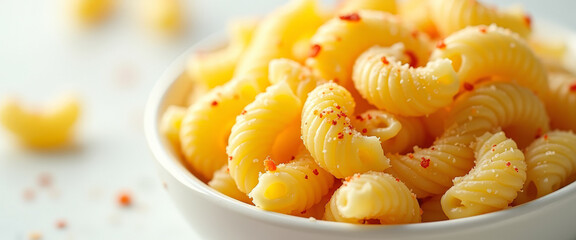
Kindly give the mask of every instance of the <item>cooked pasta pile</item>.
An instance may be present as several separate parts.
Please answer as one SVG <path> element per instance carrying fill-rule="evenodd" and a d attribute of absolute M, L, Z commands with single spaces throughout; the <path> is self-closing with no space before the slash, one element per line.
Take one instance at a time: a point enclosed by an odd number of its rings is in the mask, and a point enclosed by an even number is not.
<path fill-rule="evenodd" d="M 501 10 L 474 0 L 345 0 L 330 12 L 321 8 L 315 0 L 293 0 L 261 20 L 240 21 L 232 26 L 230 44 L 221 50 L 193 54 L 186 73 L 194 83 L 196 98 L 189 106 L 171 107 L 166 111 L 161 130 L 192 173 L 222 194 L 262 209 L 296 216 L 359 224 L 401 224 L 462 218 L 506 209 L 547 195 L 571 183 L 576 176 L 576 77 L 560 66 L 559 58 L 533 48 L 530 16 L 519 10 Z"/>

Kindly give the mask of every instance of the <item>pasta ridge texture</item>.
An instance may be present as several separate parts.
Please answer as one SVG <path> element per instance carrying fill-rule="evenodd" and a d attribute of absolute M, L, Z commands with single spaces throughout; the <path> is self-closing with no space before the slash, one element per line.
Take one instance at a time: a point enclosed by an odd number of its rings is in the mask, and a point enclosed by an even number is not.
<path fill-rule="evenodd" d="M 358 173 L 370 171 L 382 171 L 390 166 L 389 160 L 385 157 L 378 138 L 369 136 L 364 136 L 360 133 L 351 125 L 351 121 L 348 116 L 353 114 L 354 102 L 349 92 L 343 87 L 335 83 L 330 82 L 316 87 L 309 95 L 303 107 L 301 120 L 302 136 L 304 144 L 319 165 L 338 178 L 343 178 Z"/>
<path fill-rule="evenodd" d="M 558 73 L 551 73 L 549 76 L 549 84 L 548 89 L 549 92 L 544 100 L 546 108 L 551 120 L 551 126 L 553 129 L 570 130 L 576 132 L 576 111 L 573 110 L 576 109 L 576 76 L 568 74 Z M 566 109 L 570 109 L 573 111 L 566 111 Z"/>
<path fill-rule="evenodd" d="M 522 151 L 518 149 L 514 141 L 506 137 L 502 131 L 494 134 L 487 133 L 479 138 L 474 148 L 477 161 L 475 166 L 466 176 L 454 179 L 454 185 L 443 196 L 441 202 L 444 213 L 451 219 L 466 217 L 492 212 L 507 208 L 510 203 L 517 197 L 517 194 L 522 188 L 526 179 L 526 170 L 527 168 Z"/>
<path fill-rule="evenodd" d="M 229 173 L 228 166 L 224 165 L 218 170 L 213 174 L 213 177 L 208 183 L 209 186 L 225 195 L 245 203 L 251 204 L 252 202 L 248 195 L 240 191 L 237 187 L 236 183 Z"/>
<path fill-rule="evenodd" d="M 356 223 L 363 223 L 367 220 L 373 219 L 378 220 L 380 224 L 392 224 L 415 223 L 421 221 L 421 212 L 418 201 L 412 192 L 401 182 L 389 174 L 378 172 L 368 172 L 361 174 L 356 174 L 349 179 L 335 192 L 330 201 L 326 206 L 325 219 L 334 221 Z"/>
<path fill-rule="evenodd" d="M 527 164 L 528 165 L 527 178 L 523 192 L 521 192 L 515 202 L 518 204 L 533 200 L 551 193 L 572 182 L 576 172 L 576 133 L 565 131 L 551 131 L 537 139 L 524 150 Z"/>
<path fill-rule="evenodd" d="M 501 27 L 509 29 L 517 33 L 526 39 L 531 32 L 531 22 L 529 16 L 519 10 L 513 10 L 503 11 L 495 8 L 491 8 L 480 3 L 476 0 L 432 0 L 430 3 L 430 12 L 431 18 L 436 26 L 441 36 L 447 36 L 468 26 L 485 25 L 495 24 Z"/>
<path fill-rule="evenodd" d="M 501 80 L 515 82 L 530 89 L 539 95 L 544 94 L 543 90 L 547 88 L 547 74 L 544 66 L 524 40 L 514 33 L 508 30 L 494 25 L 488 26 L 480 26 L 468 27 L 452 34 L 444 39 L 436 48 L 432 54 L 431 60 L 446 58 L 450 59 L 458 75 L 461 82 L 471 84 L 483 79 L 497 77 Z"/>
<path fill-rule="evenodd" d="M 445 107 L 452 103 L 454 97 L 458 92 L 460 84 L 458 77 L 452 66 L 451 60 L 445 59 L 437 59 L 429 63 L 424 67 L 412 68 L 407 64 L 403 64 L 396 60 L 395 56 L 390 54 L 386 48 L 375 46 L 362 53 L 356 61 L 354 65 L 352 78 L 356 87 L 361 95 L 378 108 L 386 110 L 392 113 L 407 116 L 423 116 L 434 112 L 441 108 Z"/>

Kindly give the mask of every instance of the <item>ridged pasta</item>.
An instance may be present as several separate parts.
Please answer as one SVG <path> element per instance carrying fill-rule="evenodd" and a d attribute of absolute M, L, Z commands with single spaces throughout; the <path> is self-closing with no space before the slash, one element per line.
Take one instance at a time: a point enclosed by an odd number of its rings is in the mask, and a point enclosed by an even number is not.
<path fill-rule="evenodd" d="M 178 106 L 173 105 L 169 106 L 163 114 L 161 119 L 159 128 L 161 133 L 169 140 L 171 144 L 179 150 L 180 148 L 180 134 L 181 124 L 183 119 L 186 114 L 186 108 Z"/>
<path fill-rule="evenodd" d="M 224 165 L 218 170 L 213 174 L 213 177 L 208 183 L 209 186 L 225 195 L 230 197 L 248 204 L 252 204 L 252 202 L 248 195 L 238 190 L 237 186 L 235 182 L 230 175 L 228 170 L 228 166 Z"/>
<path fill-rule="evenodd" d="M 370 110 L 356 116 L 352 120 L 353 126 L 365 135 L 370 136 L 375 136 L 379 138 L 383 149 L 385 153 L 406 153 L 412 150 L 413 146 L 422 146 L 427 145 L 428 137 L 424 128 L 423 124 L 419 118 L 415 118 L 398 116 L 379 110 Z"/>
<path fill-rule="evenodd" d="M 448 218 L 442 209 L 441 200 L 442 195 L 439 195 L 432 197 L 422 200 L 422 202 L 420 206 L 422 210 L 422 222 L 432 222 L 439 221 L 448 220 Z"/>
<path fill-rule="evenodd" d="M 576 76 L 562 73 L 551 73 L 549 76 L 549 91 L 544 100 L 548 114 L 550 117 L 552 129 L 556 129 L 576 131 Z M 566 110 L 570 109 L 570 111 Z"/>
<path fill-rule="evenodd" d="M 311 40 L 312 47 L 312 52 L 310 56 L 306 61 L 306 65 L 312 68 L 315 74 L 321 78 L 336 81 L 345 86 L 350 82 L 354 62 L 357 57 L 367 49 L 375 45 L 390 46 L 401 41 L 405 45 L 407 50 L 413 58 L 410 64 L 414 66 L 423 64 L 427 62 L 431 49 L 428 38 L 423 34 L 418 34 L 417 30 L 407 26 L 401 22 L 393 15 L 383 12 L 367 10 L 362 10 L 354 14 L 336 17 L 330 20 L 321 26 Z M 346 52 L 341 50 L 346 48 Z"/>
<path fill-rule="evenodd" d="M 227 155 L 226 152 L 227 138 L 231 129 L 235 122 L 235 117 L 241 113 L 243 107 L 252 102 L 258 91 L 254 86 L 236 81 L 220 86 L 216 87 L 200 98 L 192 105 L 188 109 L 186 114 L 182 120 L 180 134 L 181 148 L 186 161 L 199 178 L 206 180 L 210 180 L 214 172 L 226 164 Z"/>
<path fill-rule="evenodd" d="M 371 104 L 395 114 L 406 116 L 423 116 L 434 112 L 441 108 L 445 107 L 452 103 L 454 97 L 459 89 L 460 83 L 450 61 L 446 59 L 439 59 L 428 63 L 425 67 L 413 68 L 406 64 L 400 63 L 386 48 L 378 47 L 373 47 L 362 53 L 355 63 L 352 76 L 355 86 L 363 97 L 367 99 Z"/>
<path fill-rule="evenodd" d="M 529 145 L 524 151 L 528 168 L 527 173 L 527 178 L 523 192 L 521 192 L 515 202 L 517 204 L 524 203 L 549 194 L 572 182 L 574 176 L 576 176 L 576 136 L 573 132 L 561 131 L 552 131 L 542 136 Z"/>
<path fill-rule="evenodd" d="M 394 14 L 397 12 L 397 7 L 396 0 L 343 0 L 338 7 L 337 12 L 341 14 L 353 13 L 362 10 L 373 10 L 387 12 Z"/>
<path fill-rule="evenodd" d="M 230 174 L 237 184 L 240 191 L 248 193 L 255 187 L 258 182 L 258 177 L 260 173 L 265 172 L 264 160 L 272 154 L 275 140 L 285 129 L 299 119 L 301 111 L 301 103 L 299 99 L 285 82 L 281 82 L 271 86 L 263 93 L 259 94 L 253 102 L 246 106 L 242 113 L 238 115 L 229 137 L 227 151 L 229 158 L 228 163 Z"/>
<path fill-rule="evenodd" d="M 531 22 L 530 17 L 518 9 L 505 11 L 486 6 L 476 0 L 431 0 L 430 5 L 430 10 L 431 18 L 435 24 L 441 36 L 445 37 L 451 34 L 469 26 L 486 25 L 495 24 L 501 27 L 509 29 L 517 33 L 525 38 L 531 33 Z"/>
<path fill-rule="evenodd" d="M 418 29 L 426 33 L 433 39 L 438 37 L 437 29 L 431 17 L 430 8 L 430 0 L 405 0 L 398 3 L 398 15 L 404 20 L 409 23 L 414 25 Z"/>
<path fill-rule="evenodd" d="M 396 178 L 388 174 L 380 172 L 368 172 L 361 174 L 356 174 L 349 179 L 335 192 L 330 201 L 326 206 L 325 216 L 325 220 L 353 223 L 366 223 L 367 220 L 377 220 L 381 224 L 393 224 L 416 223 L 421 221 L 421 212 L 418 201 L 412 192 L 401 182 Z"/>
<path fill-rule="evenodd" d="M 377 137 L 364 136 L 355 129 L 354 129 L 348 116 L 353 114 L 354 102 L 349 92 L 343 87 L 335 83 L 330 82 L 319 86 L 310 93 L 304 105 L 302 112 L 301 124 L 302 130 L 302 138 L 305 145 L 319 165 L 338 178 L 343 178 L 358 173 L 370 171 L 382 171 L 390 166 L 389 160 L 385 157 Z"/>
<path fill-rule="evenodd" d="M 526 179 L 526 163 L 524 160 L 524 156 L 512 139 L 507 138 L 503 131 L 494 134 L 488 133 L 480 137 L 475 145 L 475 156 L 477 161 L 475 166 L 466 176 L 454 179 L 454 186 L 449 189 L 443 196 L 441 202 L 444 213 L 451 219 L 473 216 L 496 211 L 507 208 L 510 203 L 517 197 L 517 194 L 522 188 Z"/>
<path fill-rule="evenodd" d="M 258 183 L 249 194 L 256 206 L 266 210 L 284 213 L 301 213 L 305 211 L 322 200 L 323 196 L 328 193 L 334 182 L 334 177 L 329 173 L 317 165 L 306 149 L 304 147 L 292 162 L 277 165 L 275 169 L 267 171 L 259 176 Z"/>
<path fill-rule="evenodd" d="M 322 80 L 315 78 L 312 74 L 309 68 L 304 67 L 299 63 L 293 60 L 287 59 L 275 59 L 270 62 L 269 69 L 269 79 L 271 84 L 275 84 L 284 81 L 289 85 L 292 90 L 300 99 L 303 102 L 307 99 L 308 93 L 312 91 Z"/>
<path fill-rule="evenodd" d="M 216 86 L 221 85 L 232 79 L 236 65 L 250 43 L 258 22 L 253 19 L 246 20 L 234 21 L 229 27 L 230 40 L 227 46 L 221 49 L 211 52 L 199 52 L 192 55 L 187 65 L 187 73 L 193 81 L 208 88 L 212 88 Z"/>
<path fill-rule="evenodd" d="M 500 128 L 504 130 L 514 139 L 518 142 L 518 146 L 527 146 L 535 136 L 548 131 L 548 118 L 542 102 L 529 89 L 510 83 L 497 82 L 482 85 L 470 92 L 465 93 L 457 99 L 447 117 L 448 126 L 444 134 L 440 137 L 428 148 L 416 148 L 413 153 L 405 155 L 388 155 L 392 168 L 385 170 L 399 178 L 420 198 L 441 194 L 452 186 L 452 179 L 466 174 L 473 165 L 474 158 L 473 150 L 468 146 L 479 137 L 486 133 Z"/>
<path fill-rule="evenodd" d="M 542 94 L 547 85 L 547 76 L 546 69 L 524 40 L 514 33 L 508 30 L 494 25 L 489 26 L 480 26 L 468 27 L 449 36 L 438 44 L 431 57 L 432 60 L 446 58 L 450 59 L 459 77 L 461 82 L 472 84 L 485 78 L 493 78 L 497 77 L 501 80 L 515 82 L 521 85 L 529 88 L 537 94 Z"/>

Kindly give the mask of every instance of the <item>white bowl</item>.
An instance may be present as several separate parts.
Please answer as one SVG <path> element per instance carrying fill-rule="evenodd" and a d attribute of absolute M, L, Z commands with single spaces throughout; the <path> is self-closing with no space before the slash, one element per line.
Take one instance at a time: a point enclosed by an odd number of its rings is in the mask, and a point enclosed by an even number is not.
<path fill-rule="evenodd" d="M 196 44 L 173 63 L 157 83 L 150 96 L 146 107 L 145 122 L 146 137 L 153 154 L 156 158 L 161 180 L 166 184 L 167 191 L 183 215 L 202 239 L 311 239 L 318 240 L 367 239 L 436 239 L 440 240 L 457 239 L 576 239 L 576 183 L 571 184 L 551 194 L 526 204 L 505 210 L 468 218 L 447 221 L 401 225 L 380 226 L 372 225 L 356 225 L 307 219 L 265 211 L 228 197 L 214 190 L 194 176 L 188 171 L 170 145 L 168 141 L 159 131 L 159 120 L 168 105 L 181 103 L 192 86 L 189 80 L 181 77 L 189 54 L 200 49 L 209 49 L 216 43 L 222 43 L 225 38 L 221 35 L 217 35 Z M 566 30 L 550 24 L 539 24 L 535 28 L 538 35 L 555 39 L 559 37 L 567 39 L 571 53 L 566 59 L 566 64 L 576 64 L 576 35 Z"/>

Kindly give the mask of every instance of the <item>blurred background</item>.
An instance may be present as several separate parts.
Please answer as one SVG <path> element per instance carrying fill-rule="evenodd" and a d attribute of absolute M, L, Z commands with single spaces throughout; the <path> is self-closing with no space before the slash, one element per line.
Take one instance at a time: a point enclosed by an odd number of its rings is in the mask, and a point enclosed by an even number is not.
<path fill-rule="evenodd" d="M 145 142 L 142 123 L 144 109 L 148 94 L 156 81 L 172 60 L 196 42 L 213 33 L 224 31 L 227 23 L 239 17 L 260 16 L 288 0 L 111 0 L 108 14 L 94 24 L 86 23 L 91 21 L 74 15 L 79 0 L 0 0 L 0 97 L 15 96 L 26 105 L 41 106 L 64 93 L 73 92 L 79 97 L 82 107 L 73 146 L 57 151 L 33 151 L 20 147 L 5 130 L 0 129 L 0 239 L 195 239 L 194 229 L 186 224 L 163 191 L 162 185 L 157 177 L 153 158 Z M 573 15 L 576 2 L 569 0 L 540 1 L 536 0 L 483 0 L 499 6 L 523 5 L 537 23 L 542 19 L 576 30 L 576 20 Z M 146 8 L 159 1 L 178 3 L 174 9 L 181 13 L 181 32 L 174 34 L 169 29 L 155 28 L 146 16 Z M 123 193 L 131 197 L 130 206 L 123 206 L 118 199 Z M 331 4 L 337 1 L 322 1 Z"/>

